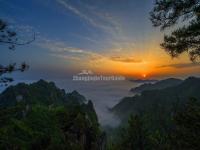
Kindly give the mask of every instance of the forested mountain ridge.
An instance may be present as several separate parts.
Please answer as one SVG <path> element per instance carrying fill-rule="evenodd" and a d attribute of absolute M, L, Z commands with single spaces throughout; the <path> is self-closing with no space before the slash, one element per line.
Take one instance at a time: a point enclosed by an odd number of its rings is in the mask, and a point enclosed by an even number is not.
<path fill-rule="evenodd" d="M 144 91 L 139 95 L 131 97 L 126 97 L 121 100 L 118 104 L 111 109 L 112 112 L 121 119 L 121 124 L 116 130 L 112 131 L 114 135 L 110 137 L 110 141 L 108 146 L 109 150 L 152 150 L 198 150 L 200 147 L 199 141 L 200 129 L 200 95 L 199 91 L 200 87 L 200 78 L 190 77 L 182 82 L 182 83 L 175 86 L 162 89 L 148 91 Z"/>
<path fill-rule="evenodd" d="M 87 101 L 84 96 L 80 95 L 77 91 L 74 91 L 70 93 L 65 94 L 65 90 L 57 88 L 53 82 L 49 82 L 42 80 L 38 80 L 40 81 L 30 84 L 20 83 L 15 86 L 11 86 L 9 87 L 4 91 L 0 94 L 0 106 L 8 106 L 15 105 L 17 102 L 22 101 L 23 101 L 30 104 L 39 103 L 49 105 L 54 104 L 68 104 L 72 102 L 75 104 L 75 103 L 79 103 L 81 104 Z"/>
<path fill-rule="evenodd" d="M 122 119 L 126 119 L 127 120 L 129 115 L 133 113 L 133 114 L 149 110 L 156 106 L 162 107 L 165 109 L 172 109 L 172 107 L 178 103 L 183 103 L 190 98 L 193 97 L 200 99 L 200 95 L 199 91 L 200 87 L 200 78 L 190 77 L 189 77 L 181 83 L 175 86 L 162 89 L 158 89 L 147 91 L 143 91 L 140 95 L 136 95 L 132 97 L 126 97 L 121 100 L 118 104 L 113 107 L 111 111 L 116 115 Z"/>
<path fill-rule="evenodd" d="M 131 92 L 136 93 L 140 93 L 144 91 L 147 91 L 157 89 L 163 89 L 165 88 L 174 86 L 179 84 L 182 83 L 182 80 L 174 78 L 169 78 L 167 79 L 158 81 L 154 83 L 145 83 L 137 87 L 130 89 Z"/>
<path fill-rule="evenodd" d="M 48 82 L 41 80 L 35 83 L 29 85 L 27 84 L 21 83 L 15 86 L 8 87 L 0 96 L 0 149 L 23 150 L 23 149 L 52 150 L 58 149 L 63 150 L 97 150 L 105 148 L 105 139 L 106 135 L 101 131 L 93 104 L 90 100 L 88 101 L 76 91 L 66 94 L 64 90 L 57 88 L 53 82 Z"/>

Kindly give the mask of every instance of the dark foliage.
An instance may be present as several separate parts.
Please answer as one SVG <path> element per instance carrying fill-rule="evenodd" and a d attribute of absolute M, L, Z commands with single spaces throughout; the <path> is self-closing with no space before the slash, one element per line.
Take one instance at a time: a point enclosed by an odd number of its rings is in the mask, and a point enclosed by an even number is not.
<path fill-rule="evenodd" d="M 35 40 L 35 36 L 34 34 L 33 39 L 26 42 L 23 42 L 21 43 L 17 41 L 19 40 L 17 34 L 14 30 L 9 28 L 9 26 L 4 20 L 0 19 L 0 45 L 8 45 L 8 47 L 10 50 L 14 50 L 17 45 L 25 45 L 30 43 L 34 41 Z M 7 66 L 0 65 L 0 84 L 8 85 L 7 84 L 8 82 L 12 82 L 13 80 L 13 79 L 5 77 L 1 77 L 3 74 L 10 73 L 14 71 L 20 71 L 22 72 L 29 68 L 29 67 L 24 61 L 20 66 L 16 66 L 16 63 L 7 65 Z"/>
<path fill-rule="evenodd" d="M 162 28 L 161 29 L 161 30 L 166 29 L 164 28 L 170 27 L 178 23 L 180 23 L 180 21 L 185 23 L 185 25 L 172 32 L 171 35 L 165 35 L 164 38 L 164 42 L 160 45 L 173 57 L 177 57 L 184 52 L 188 52 L 192 61 L 198 61 L 200 58 L 200 1 L 198 0 L 156 0 L 155 3 L 154 9 L 150 12 L 151 20 L 153 24 L 153 26 Z"/>
<path fill-rule="evenodd" d="M 133 88 L 130 89 L 131 92 L 136 93 L 142 93 L 144 91 L 148 91 L 158 89 L 163 89 L 168 87 L 172 87 L 177 85 L 181 83 L 182 81 L 182 80 L 174 78 L 169 78 L 167 79 L 158 81 L 154 83 L 145 83 L 137 87 Z"/>
<path fill-rule="evenodd" d="M 121 129 L 116 139 L 110 145 L 109 150 L 167 150 L 199 150 L 200 148 L 199 138 L 200 136 L 200 103 L 197 99 L 191 98 L 184 106 L 180 108 L 176 111 L 173 111 L 173 115 L 170 116 L 171 120 L 167 121 L 166 127 L 167 125 L 167 131 L 165 126 L 161 125 L 161 127 L 156 127 L 152 124 L 154 116 L 157 112 L 153 110 L 151 112 L 140 114 L 141 115 L 130 116 L 127 127 Z M 161 123 L 160 120 L 168 120 L 163 115 L 160 119 L 157 115 L 156 119 L 156 123 L 159 124 Z"/>
<path fill-rule="evenodd" d="M 25 45 L 30 43 L 34 41 L 35 39 L 35 34 L 34 34 L 32 39 L 28 41 L 20 42 L 19 43 L 19 39 L 18 39 L 16 31 L 13 31 L 15 30 L 9 28 L 9 26 L 4 20 L 0 19 L 0 45 L 5 44 L 7 44 L 9 47 L 9 49 L 14 50 L 17 45 Z"/>
<path fill-rule="evenodd" d="M 185 80 L 180 83 L 180 84 L 162 89 L 156 89 L 147 91 L 143 91 L 140 95 L 138 95 L 131 97 L 126 97 L 122 99 L 119 103 L 112 108 L 113 113 L 115 114 L 123 120 L 128 120 L 129 115 L 133 113 L 133 114 L 137 114 L 141 112 L 147 111 L 153 111 L 153 112 L 157 111 L 157 114 L 163 115 L 165 116 L 162 116 L 167 118 L 171 115 L 171 111 L 174 106 L 177 103 L 184 104 L 190 97 L 194 97 L 198 99 L 200 99 L 200 95 L 199 91 L 200 87 L 200 78 L 190 77 Z M 155 124 L 155 126 L 159 125 L 160 124 Z M 151 118 L 153 117 L 152 115 Z"/>
<path fill-rule="evenodd" d="M 102 144 L 105 140 L 104 133 L 101 132 L 95 110 L 91 101 L 87 102 L 85 98 L 77 92 L 74 92 L 66 94 L 63 90 L 57 88 L 53 82 L 48 82 L 41 80 L 36 83 L 28 85 L 23 83 L 7 88 L 7 90 L 0 95 L 0 149 L 19 150 L 53 150 L 57 149 L 62 150 L 100 150 Z"/>
<path fill-rule="evenodd" d="M 196 150 L 200 149 L 200 142 L 199 144 L 200 138 L 200 102 L 194 98 L 191 98 L 189 102 L 181 109 L 183 110 L 178 111 L 174 117 L 175 129 L 172 134 L 172 142 L 174 149 L 183 150 Z"/>

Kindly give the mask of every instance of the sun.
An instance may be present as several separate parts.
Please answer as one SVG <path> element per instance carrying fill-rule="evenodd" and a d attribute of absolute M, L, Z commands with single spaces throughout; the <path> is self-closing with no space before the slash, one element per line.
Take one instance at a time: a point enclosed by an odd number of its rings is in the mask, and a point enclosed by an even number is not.
<path fill-rule="evenodd" d="M 142 74 L 142 77 L 145 78 L 146 78 L 147 75 L 146 74 Z"/>

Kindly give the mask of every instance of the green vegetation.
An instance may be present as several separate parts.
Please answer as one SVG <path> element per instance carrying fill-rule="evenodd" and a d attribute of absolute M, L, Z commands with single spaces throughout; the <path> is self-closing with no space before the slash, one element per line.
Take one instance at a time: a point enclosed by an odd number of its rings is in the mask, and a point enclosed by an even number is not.
<path fill-rule="evenodd" d="M 0 99 L 1 104 L 0 113 L 0 149 L 22 150 L 32 149 L 43 150 L 53 150 L 57 149 L 62 150 L 93 150 L 98 149 L 104 140 L 102 137 L 103 133 L 100 130 L 96 114 L 94 110 L 92 102 L 90 101 L 86 103 L 86 99 L 76 91 L 67 94 L 62 90 L 58 89 L 52 82 L 49 83 L 45 81 L 41 80 L 37 82 L 29 85 L 25 84 L 20 84 L 8 88 L 1 94 Z"/>
<path fill-rule="evenodd" d="M 147 91 L 143 91 L 140 95 L 138 95 L 131 97 L 126 97 L 122 99 L 119 103 L 112 108 L 112 112 L 118 116 L 122 120 L 126 122 L 131 114 L 135 114 L 144 113 L 152 114 L 151 117 L 152 118 L 157 115 L 163 115 L 164 118 L 168 118 L 174 110 L 175 109 L 180 105 L 184 104 L 189 98 L 194 97 L 198 99 L 200 99 L 200 95 L 199 91 L 200 87 L 200 78 L 190 77 L 185 80 L 179 84 L 171 87 L 169 87 L 162 89 L 156 89 Z"/>
<path fill-rule="evenodd" d="M 122 123 L 120 127 L 112 131 L 112 134 L 109 135 L 109 140 L 108 149 L 111 150 L 178 150 L 195 150 L 200 149 L 199 139 L 200 135 L 200 100 L 199 90 L 200 88 L 200 79 L 198 78 L 191 77 L 174 86 L 161 89 L 156 89 L 142 92 L 141 95 L 137 95 L 132 97 L 127 97 L 121 100 L 111 111 L 121 119 Z M 154 88 L 152 83 L 152 88 Z"/>
<path fill-rule="evenodd" d="M 167 28 L 172 27 L 177 24 L 177 29 L 176 29 L 169 35 L 165 35 L 164 37 L 164 41 L 161 45 L 161 47 L 165 49 L 172 57 L 177 57 L 181 54 L 185 52 L 189 54 L 191 60 L 194 61 L 199 61 L 200 59 L 199 38 L 200 34 L 200 1 L 198 0 L 155 0 L 155 4 L 153 9 L 150 14 L 152 23 L 154 27 L 160 27 L 162 30 Z M 182 25 L 179 23 L 182 22 Z"/>
<path fill-rule="evenodd" d="M 136 93 L 140 93 L 144 91 L 146 91 L 158 89 L 163 89 L 168 87 L 172 87 L 177 85 L 183 82 L 181 81 L 183 80 L 173 78 L 169 78 L 164 80 L 163 80 L 155 82 L 156 83 L 145 83 L 137 87 L 130 89 L 131 92 Z"/>
<path fill-rule="evenodd" d="M 193 98 L 191 98 L 183 107 L 176 112 L 170 116 L 170 119 L 167 124 L 161 124 L 160 127 L 155 128 L 152 125 L 152 121 L 150 117 L 153 117 L 143 114 L 133 116 L 131 115 L 129 119 L 128 124 L 126 127 L 119 129 L 118 133 L 115 140 L 111 141 L 109 145 L 109 150 L 167 150 L 196 150 L 200 149 L 199 136 L 200 138 L 200 102 Z M 158 119 L 157 123 L 160 123 Z M 166 118 L 161 118 L 164 120 Z"/>
<path fill-rule="evenodd" d="M 0 150 L 53 150 L 57 149 L 62 150 L 156 150 L 196 150 L 200 149 L 199 139 L 200 135 L 200 104 L 198 91 L 200 86 L 198 78 L 191 77 L 185 80 L 176 86 L 158 90 L 143 91 L 141 95 L 124 99 L 111 110 L 123 120 L 121 125 L 116 128 L 107 127 L 107 133 L 103 132 L 98 122 L 97 116 L 91 101 L 87 101 L 84 96 L 75 91 L 66 94 L 64 90 L 57 88 L 53 82 L 48 82 L 41 80 L 35 83 L 29 85 L 22 83 L 15 86 L 8 87 L 0 96 Z M 178 94 L 179 100 L 173 94 Z M 193 95 L 197 98 L 187 98 Z"/>

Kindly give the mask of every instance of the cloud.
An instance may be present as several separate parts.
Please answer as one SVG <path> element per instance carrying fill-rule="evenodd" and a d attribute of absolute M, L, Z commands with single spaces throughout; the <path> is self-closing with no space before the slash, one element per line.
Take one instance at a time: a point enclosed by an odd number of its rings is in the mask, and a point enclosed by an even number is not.
<path fill-rule="evenodd" d="M 77 48 L 70 47 L 66 47 L 64 48 L 63 49 L 63 50 L 68 52 L 75 53 L 84 53 L 84 50 Z"/>
<path fill-rule="evenodd" d="M 102 10 L 95 7 L 90 7 L 92 6 L 85 4 L 87 3 L 81 3 L 81 7 L 80 8 L 77 4 L 76 6 L 69 3 L 69 1 L 65 0 L 56 0 L 56 2 L 63 6 L 66 9 L 70 11 L 82 19 L 86 21 L 86 22 L 94 27 L 98 28 L 104 31 L 113 35 L 116 35 L 116 33 L 121 33 L 121 24 L 114 19 L 114 18 L 110 13 L 106 12 L 102 12 Z"/>
<path fill-rule="evenodd" d="M 175 68 L 187 68 L 196 67 L 200 67 L 200 63 L 183 63 L 179 64 L 175 64 L 163 65 L 156 67 L 159 68 L 164 68 L 168 67 Z"/>
<path fill-rule="evenodd" d="M 141 63 L 142 61 L 143 60 L 136 59 L 132 57 L 125 57 L 117 56 L 114 56 L 110 57 L 110 60 L 115 61 L 127 63 Z"/>
<path fill-rule="evenodd" d="M 42 37 L 41 36 L 39 42 L 37 42 L 37 46 L 39 46 L 48 50 L 49 50 L 49 54 L 52 56 L 58 57 L 72 61 L 77 61 L 86 62 L 83 60 L 86 60 L 88 64 L 89 63 L 98 62 L 102 60 L 106 60 L 118 62 L 127 63 L 142 63 L 143 61 L 139 59 L 132 57 L 123 56 L 121 53 L 121 51 L 118 53 L 114 50 L 110 50 L 110 51 L 109 55 L 105 50 L 100 52 L 98 52 L 95 50 L 78 48 L 78 47 L 69 46 L 66 42 L 58 40 L 54 40 Z M 117 57 L 116 54 L 116 52 L 117 53 Z"/>
<path fill-rule="evenodd" d="M 38 39 L 38 43 L 37 41 L 36 45 L 46 49 L 50 50 L 50 52 L 55 53 L 67 53 L 65 52 L 72 53 L 84 53 L 84 50 L 79 48 L 72 47 L 67 45 L 66 42 L 63 41 L 50 39 L 43 37 L 39 36 L 41 37 L 36 38 Z"/>
<path fill-rule="evenodd" d="M 75 61 L 79 61 L 81 60 L 77 57 L 76 57 L 65 55 L 52 53 L 52 54 L 49 55 L 61 58 L 68 60 Z"/>
<path fill-rule="evenodd" d="M 41 36 L 39 42 L 36 43 L 36 45 L 45 49 L 49 50 L 49 54 L 52 56 L 61 57 L 59 58 L 69 59 L 73 61 L 73 60 L 78 61 L 78 60 L 80 61 L 85 59 L 89 61 L 96 61 L 104 58 L 105 56 L 102 55 L 96 52 L 93 51 L 95 50 L 84 49 L 70 46 L 63 41 L 49 39 L 42 37 Z"/>
<path fill-rule="evenodd" d="M 134 39 L 129 39 L 129 36 L 126 36 L 126 29 L 124 29 L 124 24 L 127 24 L 124 22 L 122 22 L 123 19 L 113 11 L 106 7 L 104 9 L 98 4 L 103 2 L 99 1 L 100 2 L 92 1 L 91 2 L 85 1 L 87 2 L 80 0 L 81 1 L 65 0 L 54 0 L 67 12 L 71 12 L 78 17 L 83 21 L 85 21 L 89 27 L 88 29 L 92 32 L 84 35 L 80 34 L 80 35 L 76 34 L 72 35 L 77 38 L 88 41 L 97 47 L 101 47 L 103 52 L 99 52 L 104 55 L 105 50 L 107 51 L 106 53 L 110 56 L 114 55 L 112 54 L 108 54 L 108 49 L 109 51 L 110 49 L 110 53 L 126 53 L 132 52 L 135 48 L 136 44 Z M 121 60 L 121 62 L 132 62 L 136 62 L 139 60 L 134 60 L 129 58 Z M 91 28 L 91 26 L 97 29 L 100 29 L 100 35 L 99 37 L 99 32 L 93 32 L 93 28 Z"/>
<path fill-rule="evenodd" d="M 86 40 L 95 44 L 101 44 L 101 42 L 97 40 L 94 39 L 96 38 L 86 36 L 84 35 L 85 36 L 78 34 L 73 34 L 74 37 L 81 39 Z"/>
<path fill-rule="evenodd" d="M 57 2 L 67 9 L 69 10 L 81 18 L 85 20 L 89 23 L 95 26 L 97 26 L 96 22 L 92 19 L 86 15 L 78 9 L 67 3 L 67 1 L 63 0 L 57 0 Z"/>

